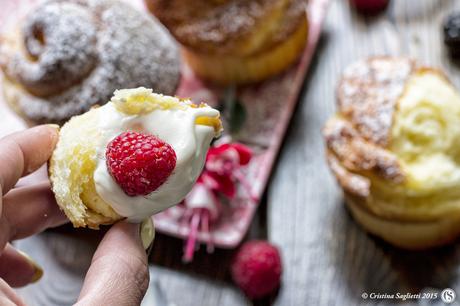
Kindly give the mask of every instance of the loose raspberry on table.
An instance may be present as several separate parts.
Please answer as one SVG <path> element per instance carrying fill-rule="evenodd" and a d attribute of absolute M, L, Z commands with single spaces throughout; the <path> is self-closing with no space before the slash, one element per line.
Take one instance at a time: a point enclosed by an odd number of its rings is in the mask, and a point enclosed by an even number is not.
<path fill-rule="evenodd" d="M 106 154 L 106 161 L 108 170 L 112 177 L 127 195 L 131 196 L 146 195 L 152 192 L 162 185 L 167 179 L 175 168 L 176 162 L 176 154 L 171 146 L 156 136 L 132 131 L 121 133 L 107 145 Z"/>
<path fill-rule="evenodd" d="M 231 274 L 234 281 L 250 299 L 255 299 L 263 297 L 271 293 L 279 287 L 282 270 L 282 265 L 280 255 L 277 248 L 266 241 L 254 240 L 244 244 L 237 253 L 232 263 L 231 270 Z"/>

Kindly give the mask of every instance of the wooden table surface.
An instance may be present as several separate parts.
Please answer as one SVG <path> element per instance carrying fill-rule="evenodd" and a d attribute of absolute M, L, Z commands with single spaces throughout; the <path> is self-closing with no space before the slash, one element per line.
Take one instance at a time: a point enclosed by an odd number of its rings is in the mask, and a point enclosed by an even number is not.
<path fill-rule="evenodd" d="M 354 223 L 344 206 L 341 193 L 327 167 L 324 158 L 324 145 L 320 129 L 335 109 L 335 86 L 342 70 L 351 62 L 368 55 L 408 55 L 428 64 L 443 68 L 456 86 L 460 89 L 460 66 L 447 57 L 442 41 L 441 22 L 448 13 L 460 9 L 460 0 L 394 0 L 386 13 L 375 18 L 362 18 L 351 11 L 346 0 L 331 0 L 322 38 L 304 86 L 299 106 L 294 116 L 284 145 L 265 197 L 249 234 L 249 238 L 267 238 L 281 248 L 284 265 L 283 284 L 277 296 L 259 303 L 263 305 L 355 305 L 396 304 L 396 301 L 363 300 L 362 293 L 417 293 L 421 291 L 433 291 L 451 287 L 460 295 L 460 244 L 428 252 L 407 252 L 396 249 L 368 235 Z M 201 248 L 192 264 L 184 265 L 181 261 L 182 241 L 157 234 L 151 258 L 151 279 L 163 289 L 169 300 L 178 306 L 224 306 L 251 305 L 231 283 L 227 271 L 232 252 L 219 250 L 209 256 Z M 46 268 L 44 278 L 38 283 L 19 290 L 30 305 L 70 305 L 75 300 L 97 239 L 84 231 L 75 232 L 65 228 L 18 242 L 19 246 Z M 402 305 L 429 305 L 427 301 L 404 301 Z"/>

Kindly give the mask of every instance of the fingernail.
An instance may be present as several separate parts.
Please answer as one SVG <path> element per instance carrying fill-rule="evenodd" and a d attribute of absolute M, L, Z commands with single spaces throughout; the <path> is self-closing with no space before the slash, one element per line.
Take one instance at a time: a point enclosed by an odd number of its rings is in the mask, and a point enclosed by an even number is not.
<path fill-rule="evenodd" d="M 53 137 L 53 144 L 55 145 L 57 142 L 59 138 L 59 134 L 60 126 L 56 124 L 46 124 L 45 126 L 47 127 L 55 130 L 55 132 L 52 137 Z"/>
<path fill-rule="evenodd" d="M 142 222 L 140 226 L 140 235 L 144 249 L 148 249 L 153 243 L 155 235 L 155 232 L 153 220 L 150 216 Z"/>
<path fill-rule="evenodd" d="M 53 129 L 58 130 L 60 129 L 60 126 L 56 124 L 46 124 L 46 126 Z"/>
<path fill-rule="evenodd" d="M 34 273 L 31 279 L 31 283 L 35 283 L 36 282 L 42 278 L 44 272 L 42 267 L 37 264 L 29 255 L 19 250 L 18 251 L 30 265 L 31 266 L 33 267 Z"/>

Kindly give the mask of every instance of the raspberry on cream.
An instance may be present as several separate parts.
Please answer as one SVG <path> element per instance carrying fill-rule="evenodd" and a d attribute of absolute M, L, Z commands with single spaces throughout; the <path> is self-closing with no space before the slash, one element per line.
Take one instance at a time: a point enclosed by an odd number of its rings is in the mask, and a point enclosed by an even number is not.
<path fill-rule="evenodd" d="M 50 175 L 57 201 L 74 225 L 96 228 L 101 224 L 108 224 L 124 217 L 133 222 L 138 222 L 148 217 L 180 202 L 191 189 L 202 170 L 208 149 L 213 138 L 219 135 L 222 129 L 218 111 L 204 104 L 194 105 L 191 101 L 152 93 L 152 89 L 141 88 L 117 90 L 109 103 L 70 120 L 61 130 L 61 136 L 50 163 Z M 158 180 L 159 184 L 146 183 L 147 189 L 142 194 L 125 191 L 123 174 L 116 181 L 107 166 L 115 161 L 107 161 L 107 147 L 122 134 L 129 131 L 133 134 L 143 135 L 138 141 L 142 142 L 151 136 L 161 141 L 161 146 L 166 145 L 175 153 L 175 164 L 171 172 L 166 171 L 161 179 L 153 174 L 143 174 L 137 179 L 146 180 Z M 138 169 L 152 171 L 164 171 L 149 163 L 145 163 Z"/>
<path fill-rule="evenodd" d="M 153 135 L 129 131 L 121 134 L 109 143 L 106 149 L 106 165 L 112 177 L 128 196 L 146 195 L 154 191 L 165 182 L 175 168 L 176 160 L 176 156 L 174 150 L 165 142 Z"/>

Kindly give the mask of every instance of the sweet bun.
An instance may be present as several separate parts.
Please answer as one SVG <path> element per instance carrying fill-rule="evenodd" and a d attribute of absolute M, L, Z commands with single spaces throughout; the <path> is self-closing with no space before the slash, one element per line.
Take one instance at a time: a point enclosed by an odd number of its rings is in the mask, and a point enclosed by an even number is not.
<path fill-rule="evenodd" d="M 218 0 L 208 1 L 198 0 L 193 2 L 181 0 L 146 0 L 147 6 L 171 32 L 174 37 L 182 44 L 184 58 L 199 77 L 223 84 L 240 84 L 260 81 L 278 73 L 290 66 L 299 56 L 304 48 L 307 37 L 308 25 L 306 15 L 306 0 Z"/>
<path fill-rule="evenodd" d="M 190 190 L 201 171 L 211 140 L 219 134 L 222 128 L 218 111 L 204 104 L 196 106 L 189 101 L 152 93 L 151 89 L 137 88 L 116 91 L 111 101 L 101 107 L 96 107 L 81 115 L 74 117 L 61 128 L 60 137 L 49 164 L 49 171 L 52 188 L 58 204 L 75 227 L 84 227 L 97 228 L 102 224 L 109 224 L 126 217 L 131 221 L 140 221 L 164 209 L 180 202 Z M 116 137 L 126 131 L 136 131 L 156 136 L 170 145 L 175 151 L 177 158 L 174 170 L 164 183 L 148 194 L 138 195 L 128 195 L 118 184 L 109 170 L 106 159 L 107 146 Z M 126 175 L 133 176 L 137 174 L 133 172 Z"/>
<path fill-rule="evenodd" d="M 406 58 L 384 57 L 374 57 L 357 62 L 347 68 L 338 86 L 338 113 L 327 122 L 323 131 L 327 147 L 327 162 L 344 191 L 347 204 L 356 221 L 371 233 L 399 247 L 410 249 L 422 249 L 445 244 L 457 238 L 460 232 L 460 95 L 442 72 L 432 68 L 420 66 L 414 61 Z"/>
<path fill-rule="evenodd" d="M 61 124 L 73 116 L 85 112 L 93 105 L 106 103 L 115 89 L 148 86 L 159 92 L 170 95 L 174 93 L 179 81 L 180 60 L 178 50 L 175 43 L 161 24 L 146 14 L 136 10 L 127 4 L 117 0 L 80 0 L 76 1 L 48 0 L 32 10 L 18 26 L 17 30 L 1 38 L 0 43 L 0 66 L 4 73 L 3 89 L 6 100 L 10 106 L 30 124 L 47 123 L 51 122 Z"/>

